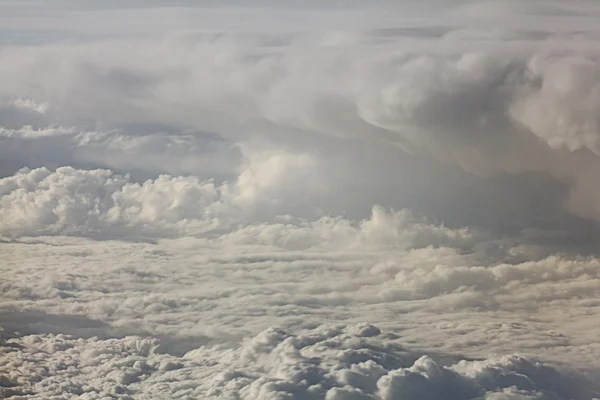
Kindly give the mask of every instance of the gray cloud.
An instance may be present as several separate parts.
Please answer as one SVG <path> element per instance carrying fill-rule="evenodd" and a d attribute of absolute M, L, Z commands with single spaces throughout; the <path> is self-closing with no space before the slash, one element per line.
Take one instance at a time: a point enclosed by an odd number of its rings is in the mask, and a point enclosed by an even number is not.
<path fill-rule="evenodd" d="M 50 105 L 58 117 L 73 124 L 96 120 L 108 125 L 152 123 L 215 131 L 234 143 L 260 137 L 280 144 L 304 141 L 315 147 L 325 139 L 319 139 L 318 134 L 348 139 L 389 143 L 422 156 L 428 155 L 478 174 L 524 173 L 535 172 L 548 175 L 572 187 L 567 209 L 579 216 L 595 219 L 598 195 L 589 182 L 599 169 L 595 138 L 594 90 L 596 57 L 592 52 L 542 52 L 532 40 L 516 53 L 508 40 L 505 48 L 481 53 L 460 49 L 465 41 L 448 39 L 445 54 L 434 48 L 439 42 L 427 40 L 400 55 L 390 46 L 339 45 L 301 44 L 303 36 L 296 33 L 297 39 L 287 39 L 273 51 L 272 39 L 256 34 L 240 36 L 225 33 L 217 36 L 174 35 L 160 43 L 124 40 L 119 42 L 85 46 L 50 46 L 44 50 L 19 49 L 7 51 L 7 71 L 16 66 L 40 77 L 35 87 L 18 78 L 4 89 L 7 96 L 24 96 Z M 51 59 L 67 59 L 52 74 L 41 71 Z M 311 90 L 316 81 L 321 90 Z M 19 62 L 28 56 L 28 64 Z"/>

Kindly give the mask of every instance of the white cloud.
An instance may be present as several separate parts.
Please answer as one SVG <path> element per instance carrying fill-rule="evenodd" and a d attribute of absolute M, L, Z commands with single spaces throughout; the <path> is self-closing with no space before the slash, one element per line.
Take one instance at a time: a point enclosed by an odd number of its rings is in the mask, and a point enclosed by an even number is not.
<path fill-rule="evenodd" d="M 566 361 L 579 368 L 596 366 L 600 349 L 595 346 L 597 328 L 598 259 L 553 256 L 520 263 L 499 262 L 499 253 L 478 252 L 477 246 L 488 240 L 491 249 L 495 241 L 477 233 L 428 224 L 403 211 L 393 212 L 375 206 L 369 219 L 359 221 L 328 217 L 313 221 L 285 217 L 284 222 L 254 223 L 204 237 L 184 237 L 148 243 L 92 240 L 74 237 L 18 237 L 4 242 L 0 254 L 5 261 L 0 318 L 9 342 L 22 348 L 6 347 L 8 363 L 2 373 L 18 385 L 9 390 L 28 390 L 43 399 L 63 391 L 101 397 L 107 393 L 154 398 L 194 396 L 207 398 L 237 394 L 251 398 L 296 396 L 342 398 L 392 398 L 412 392 L 433 400 L 448 392 L 457 398 L 534 398 L 553 395 L 557 398 L 592 398 L 594 378 L 579 378 L 533 361 L 542 352 L 546 360 Z M 163 177 L 143 185 L 134 185 L 105 171 L 66 170 L 54 172 L 39 170 L 20 175 L 20 190 L 39 188 L 48 177 L 68 206 L 63 216 L 76 227 L 83 221 L 108 229 L 75 200 L 59 177 L 79 188 L 78 196 L 85 196 L 84 188 L 115 187 L 112 195 L 138 205 L 137 226 L 115 230 L 136 240 L 152 227 L 171 236 L 174 232 L 161 228 L 182 219 L 174 208 L 150 215 L 145 209 L 173 192 L 194 204 L 224 201 L 216 190 L 203 197 L 179 195 L 199 192 L 198 181 Z M 350 326 L 301 332 L 321 324 L 326 319 Z M 380 334 L 378 329 L 357 322 L 375 323 L 400 336 Z M 459 363 L 450 368 L 462 355 L 488 361 Z M 490 356 L 519 352 L 526 358 Z M 510 245 L 502 250 L 509 261 L 514 254 Z M 416 348 L 414 352 L 401 351 L 398 345 Z M 274 330 L 271 326 L 282 326 L 288 331 Z M 499 241 L 500 249 L 511 242 Z M 256 339 L 238 341 L 257 334 Z"/>
<path fill-rule="evenodd" d="M 18 108 L 26 109 L 24 110 L 30 110 L 40 114 L 46 114 L 49 108 L 50 107 L 48 103 L 39 103 L 32 99 L 26 99 L 18 98 L 11 103 Z"/>
<path fill-rule="evenodd" d="M 426 154 L 478 174 L 539 172 L 571 185 L 572 196 L 568 209 L 580 216 L 596 218 L 599 194 L 588 187 L 591 178 L 600 170 L 596 146 L 596 56 L 591 50 L 577 49 L 564 53 L 572 40 L 544 35 L 548 49 L 541 49 L 534 33 L 516 32 L 524 37 L 516 49 L 514 41 L 490 38 L 466 40 L 446 34 L 444 39 L 416 39 L 400 32 L 379 45 L 368 42 L 375 31 L 359 32 L 366 42 L 322 47 L 321 40 L 302 33 L 273 33 L 222 31 L 167 35 L 164 39 L 131 39 L 80 45 L 57 45 L 9 49 L 2 53 L 4 75 L 13 77 L 2 90 L 3 96 L 28 96 L 53 105 L 53 113 L 74 126 L 87 120 L 110 126 L 136 123 L 163 124 L 213 131 L 237 144 L 263 137 L 280 144 L 295 145 L 302 142 L 314 148 L 333 137 L 349 140 L 382 141 L 418 154 Z M 421 26 L 422 31 L 434 30 L 438 25 Z M 475 41 L 484 45 L 478 50 Z"/>
<path fill-rule="evenodd" d="M 312 155 L 267 151 L 249 154 L 237 181 L 231 184 L 225 183 L 219 186 L 211 181 L 201 181 L 195 177 L 175 177 L 164 175 L 141 184 L 130 181 L 128 176 L 117 175 L 108 170 L 78 170 L 71 167 L 60 167 L 54 173 L 46 168 L 20 170 L 16 175 L 0 179 L 0 211 L 2 222 L 1 232 L 6 235 L 35 235 L 53 233 L 88 235 L 128 236 L 137 235 L 162 237 L 199 234 L 226 227 L 252 217 L 258 204 L 263 203 L 259 210 L 265 210 L 265 205 L 277 211 L 278 204 L 290 196 L 298 194 L 298 184 L 306 195 L 320 183 L 313 175 L 318 165 Z M 301 181 L 312 175 L 310 184 Z"/>
<path fill-rule="evenodd" d="M 600 272 L 595 221 L 600 218 L 598 119 L 597 5 L 580 0 L 568 4 L 545 0 L 532 2 L 452 2 L 347 4 L 227 5 L 167 7 L 159 2 L 92 5 L 66 1 L 1 4 L 0 23 L 7 30 L 0 41 L 0 273 L 0 328 L 0 398 L 73 398 L 410 399 L 596 399 L 600 350 L 597 344 Z"/>
<path fill-rule="evenodd" d="M 596 365 L 595 331 L 598 325 L 593 316 L 598 307 L 598 259 L 553 256 L 520 263 L 499 262 L 500 254 L 473 253 L 469 245 L 487 240 L 483 237 L 411 220 L 405 211 L 380 219 L 385 211 L 376 209 L 371 219 L 361 222 L 327 218 L 312 222 L 254 224 L 211 237 L 161 240 L 156 244 L 112 241 L 96 241 L 61 237 L 21 238 L 3 244 L 3 258 L 8 263 L 1 291 L 8 304 L 32 315 L 19 319 L 19 311 L 8 312 L 3 327 L 25 333 L 45 333 L 108 337 L 135 334 L 163 338 L 165 347 L 178 354 L 204 343 L 253 334 L 274 325 L 297 328 L 315 326 L 325 318 L 346 323 L 369 322 L 401 334 L 406 343 L 425 348 L 480 357 L 517 351 L 533 356 L 543 350 L 544 357 L 565 360 L 577 365 Z M 34 314 L 39 310 L 60 316 L 79 315 L 82 321 Z M 505 248 L 505 259 L 511 260 L 511 248 Z"/>
<path fill-rule="evenodd" d="M 102 340 L 96 338 L 78 339 L 67 336 L 31 336 L 21 342 L 23 347 L 19 352 L 7 350 L 4 360 L 20 367 L 17 371 L 4 369 L 13 387 L 4 388 L 5 393 L 25 394 L 29 398 L 46 398 L 63 395 L 76 395 L 86 398 L 116 397 L 121 398 L 207 398 L 234 397 L 242 399 L 388 399 L 407 398 L 430 399 L 520 399 L 571 398 L 592 399 L 595 387 L 593 382 L 568 371 L 516 356 L 489 359 L 482 361 L 463 361 L 453 365 L 444 365 L 429 357 L 406 350 L 373 326 L 322 326 L 295 335 L 283 329 L 268 329 L 238 344 L 200 347 L 180 357 L 158 352 L 159 341 L 136 337 Z"/>

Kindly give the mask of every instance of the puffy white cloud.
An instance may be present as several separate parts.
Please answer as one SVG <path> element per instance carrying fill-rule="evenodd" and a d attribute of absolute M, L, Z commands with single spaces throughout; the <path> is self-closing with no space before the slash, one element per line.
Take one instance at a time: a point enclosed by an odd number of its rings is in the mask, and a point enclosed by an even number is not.
<path fill-rule="evenodd" d="M 264 203 L 259 212 L 267 205 L 276 210 L 279 203 L 290 196 L 299 194 L 294 189 L 301 183 L 303 193 L 307 194 L 319 184 L 319 179 L 313 176 L 318 164 L 312 155 L 284 152 L 265 151 L 249 154 L 236 182 L 219 186 L 211 181 L 202 181 L 195 177 L 175 177 L 164 175 L 140 184 L 131 182 L 128 176 L 117 175 L 108 170 L 78 170 L 71 167 L 61 167 L 52 172 L 46 168 L 20 170 L 17 174 L 0 180 L 0 213 L 2 217 L 2 233 L 6 235 L 35 235 L 51 233 L 120 236 L 171 236 L 201 234 L 212 230 L 226 228 L 233 224 L 253 217 L 257 204 Z M 304 181 L 311 175 L 310 185 Z"/>
<path fill-rule="evenodd" d="M 274 164 L 305 168 L 305 156 L 282 160 L 282 153 L 266 153 L 248 164 L 249 177 L 240 191 L 235 184 L 221 187 L 192 178 L 162 176 L 140 185 L 107 170 L 41 169 L 26 171 L 2 180 L 5 232 L 14 235 L 1 246 L 5 272 L 0 291 L 4 300 L 0 317 L 10 346 L 4 348 L 10 356 L 4 366 L 11 393 L 29 391 L 44 399 L 62 391 L 86 396 L 211 397 L 238 395 L 250 398 L 393 398 L 411 394 L 434 399 L 447 392 L 458 398 L 544 398 L 591 398 L 593 379 L 575 379 L 526 359 L 492 358 L 489 364 L 464 363 L 453 366 L 398 349 L 398 343 L 431 350 L 433 359 L 455 359 L 454 353 L 486 358 L 492 353 L 520 352 L 531 358 L 542 350 L 546 359 L 567 360 L 577 366 L 595 365 L 599 349 L 594 346 L 597 323 L 592 317 L 598 306 L 598 259 L 539 255 L 537 261 L 517 262 L 526 251 L 518 238 L 497 240 L 470 229 L 452 229 L 424 222 L 405 210 L 397 212 L 374 206 L 370 218 L 358 222 L 341 217 L 323 217 L 313 221 L 287 216 L 252 221 L 248 207 L 260 202 L 258 209 L 277 208 L 274 194 L 282 177 L 263 167 Z M 401 336 L 382 336 L 379 329 L 366 325 L 318 330 L 305 335 L 292 333 L 321 324 L 325 318 L 347 324 L 373 322 Z M 97 241 L 63 236 L 31 238 L 44 233 L 137 239 L 147 236 L 177 238 L 150 242 Z M 198 230 L 215 221 L 210 212 L 217 216 L 217 227 L 207 235 Z M 258 333 L 258 337 L 240 346 L 232 343 Z M 54 354 L 45 362 L 39 348 Z M 381 340 L 394 345 L 362 343 Z M 102 370 L 91 366 L 102 360 Z M 267 329 L 276 325 L 288 330 Z"/>
<path fill-rule="evenodd" d="M 396 212 L 387 210 L 378 205 L 372 208 L 371 217 L 358 222 L 338 217 L 323 217 L 315 221 L 291 220 L 287 223 L 255 224 L 243 227 L 220 237 L 218 241 L 231 245 L 263 245 L 279 247 L 290 250 L 296 250 L 314 248 L 324 250 L 333 249 L 337 250 L 357 248 L 362 249 L 397 249 L 401 250 L 431 246 L 471 247 L 476 239 L 468 229 L 449 229 L 442 226 L 434 226 L 418 220 L 407 209 Z M 285 216 L 280 219 L 290 219 Z"/>
<path fill-rule="evenodd" d="M 52 398 L 65 395 L 86 398 L 223 398 L 234 397 L 242 399 L 396 399 L 400 398 L 421 399 L 566 399 L 570 398 L 591 399 L 597 387 L 594 382 L 572 372 L 517 356 L 509 356 L 478 361 L 462 361 L 453 365 L 445 365 L 431 357 L 406 350 L 392 337 L 388 336 L 372 325 L 338 325 L 320 327 L 295 334 L 283 329 L 270 328 L 237 344 L 200 347 L 179 357 L 159 352 L 160 341 L 135 337 L 101 340 L 95 338 L 83 339 L 62 335 L 34 335 L 19 340 L 20 350 L 5 348 L 1 368 L 7 375 L 4 392 L 24 395 L 28 398 Z M 8 344 L 17 343 L 13 338 Z"/>
<path fill-rule="evenodd" d="M 174 354 L 182 354 L 206 343 L 253 334 L 274 324 L 293 329 L 318 325 L 325 319 L 347 323 L 368 322 L 402 334 L 405 343 L 423 348 L 480 357 L 517 351 L 533 356 L 543 351 L 544 357 L 567 360 L 577 365 L 594 365 L 599 349 L 595 344 L 599 268 L 597 259 L 552 256 L 528 262 L 513 262 L 510 248 L 504 248 L 504 263 L 499 252 L 491 255 L 470 247 L 484 239 L 479 236 L 410 220 L 405 212 L 390 215 L 383 223 L 376 215 L 362 223 L 340 219 L 251 225 L 209 237 L 159 240 L 156 244 L 58 237 L 20 238 L 2 244 L 2 256 L 5 261 L 4 281 L 0 288 L 6 309 L 3 327 L 23 334 L 58 333 L 106 338 L 134 334 L 162 338 L 164 348 Z M 382 226 L 377 236 L 372 236 L 373 228 L 368 226 L 378 221 Z"/>
<path fill-rule="evenodd" d="M 582 148 L 587 148 L 598 153 L 598 121 L 594 111 L 600 102 L 598 79 L 600 70 L 596 59 L 573 55 L 559 57 L 536 57 L 530 61 L 528 71 L 531 75 L 528 85 L 524 86 L 519 98 L 512 107 L 511 112 L 515 119 L 529 128 L 532 132 L 548 141 L 549 145 L 553 147 L 565 147 L 572 151 Z"/>

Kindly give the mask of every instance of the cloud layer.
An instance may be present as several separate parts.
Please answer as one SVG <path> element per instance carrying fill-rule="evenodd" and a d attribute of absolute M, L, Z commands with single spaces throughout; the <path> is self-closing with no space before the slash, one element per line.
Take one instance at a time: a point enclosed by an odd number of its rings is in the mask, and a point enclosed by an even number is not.
<path fill-rule="evenodd" d="M 0 397 L 106 399 L 216 398 L 257 399 L 592 399 L 600 397 L 598 330 L 600 192 L 595 183 L 600 170 L 600 59 L 597 51 L 599 6 L 591 1 L 518 1 L 336 2 L 193 2 L 148 2 L 0 1 L 0 260 L 0 328 Z"/>
<path fill-rule="evenodd" d="M 4 300 L 1 309 L 8 361 L 3 372 L 15 392 L 23 391 L 49 398 L 62 390 L 73 393 L 158 398 L 169 396 L 219 397 L 237 394 L 253 398 L 322 398 L 326 395 L 341 398 L 390 398 L 414 391 L 432 400 L 447 392 L 458 398 L 513 396 L 508 398 L 592 398 L 599 351 L 596 341 L 599 260 L 592 258 L 545 255 L 551 250 L 487 238 L 466 230 L 454 230 L 421 222 L 405 212 L 392 213 L 376 206 L 368 220 L 350 221 L 340 218 L 324 218 L 312 222 L 286 218 L 281 222 L 251 224 L 218 235 L 159 240 L 155 243 L 93 240 L 63 236 L 13 239 L 2 244 L 5 278 L 0 289 Z M 316 328 L 326 321 L 334 321 L 348 328 Z M 103 370 L 85 366 L 103 358 Z M 135 360 L 154 366 L 137 371 Z M 263 343 L 255 355 L 248 348 Z M 370 344 L 359 338 L 376 336 Z M 580 372 L 561 372 L 576 366 Z M 481 361 L 455 364 L 462 359 Z M 380 325 L 380 331 L 363 323 Z M 266 337 L 280 337 L 272 344 Z M 139 348 L 155 347 L 154 353 Z M 541 357 L 548 365 L 536 364 Z M 559 366 L 567 360 L 571 367 Z"/>
<path fill-rule="evenodd" d="M 364 32 L 357 38 L 340 32 L 332 44 L 301 35 L 210 33 L 202 32 L 173 34 L 159 42 L 129 39 L 83 45 L 6 48 L 0 55 L 5 61 L 4 73 L 15 77 L 0 94 L 14 108 L 55 124 L 89 126 L 95 129 L 15 126 L 2 131 L 9 145 L 39 139 L 49 135 L 79 133 L 68 145 L 77 149 L 64 151 L 76 161 L 124 170 L 152 165 L 154 171 L 197 174 L 208 163 L 200 164 L 174 144 L 170 155 L 157 152 L 170 141 L 161 134 L 141 138 L 115 133 L 94 133 L 98 126 L 110 129 L 136 124 L 152 124 L 217 133 L 227 142 L 243 143 L 261 138 L 280 145 L 309 147 L 332 146 L 333 138 L 388 144 L 465 169 L 471 173 L 488 175 L 542 173 L 571 187 L 566 207 L 578 216 L 597 219 L 598 194 L 591 184 L 599 169 L 596 107 L 599 101 L 597 55 L 590 51 L 564 50 L 559 44 L 548 48 L 554 39 L 526 35 L 521 49 L 513 48 L 513 40 L 494 40 L 503 46 L 490 53 L 464 49 L 465 38 L 420 38 L 415 49 L 405 43 L 412 33 L 395 32 L 391 43 L 373 44 Z M 126 158 L 132 146 L 149 156 L 136 162 Z M 173 157 L 183 153 L 187 158 L 173 165 Z M 441 42 L 447 44 L 445 52 L 435 48 Z M 224 157 L 236 155 L 221 147 Z M 35 84 L 25 77 L 36 76 Z M 194 156 L 205 157 L 199 150 Z"/>
<path fill-rule="evenodd" d="M 71 167 L 61 167 L 52 172 L 46 168 L 20 170 L 17 174 L 0 180 L 1 215 L 3 220 L 0 233 L 8 235 L 68 234 L 90 236 L 153 236 L 164 237 L 199 234 L 219 229 L 226 229 L 233 224 L 252 218 L 256 207 L 277 207 L 289 192 L 285 179 L 307 177 L 315 171 L 316 162 L 310 155 L 281 152 L 266 152 L 258 154 L 253 153 L 235 183 L 218 186 L 213 181 L 201 181 L 195 177 L 176 177 L 165 175 L 140 183 L 131 182 L 128 176 L 117 175 L 108 170 L 77 170 Z"/>
<path fill-rule="evenodd" d="M 24 378 L 11 370 L 3 392 L 24 395 L 28 398 L 49 398 L 68 395 L 89 399 L 110 398 L 126 399 L 137 398 L 170 398 L 311 399 L 462 399 L 511 399 L 518 400 L 567 398 L 590 399 L 596 394 L 593 383 L 583 376 L 519 357 L 503 357 L 480 361 L 463 361 L 447 366 L 427 356 L 420 356 L 401 347 L 394 336 L 383 333 L 374 325 L 323 326 L 296 334 L 280 329 L 271 328 L 234 346 L 201 347 L 178 357 L 158 352 L 160 344 L 157 340 L 129 337 L 117 340 L 78 339 L 67 336 L 30 338 L 26 340 L 18 358 L 15 350 L 5 349 L 2 368 L 6 370 L 14 364 L 27 368 L 33 383 L 27 391 L 15 386 Z"/>

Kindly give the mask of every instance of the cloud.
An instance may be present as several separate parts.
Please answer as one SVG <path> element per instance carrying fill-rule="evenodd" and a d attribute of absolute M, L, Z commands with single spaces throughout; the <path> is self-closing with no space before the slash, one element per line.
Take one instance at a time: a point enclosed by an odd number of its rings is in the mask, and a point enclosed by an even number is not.
<path fill-rule="evenodd" d="M 46 114 L 49 108 L 49 104 L 45 103 L 39 103 L 31 99 L 26 99 L 18 98 L 12 102 L 13 105 L 19 108 L 33 111 L 40 114 Z"/>
<path fill-rule="evenodd" d="M 565 147 L 572 151 L 583 148 L 587 148 L 597 153 L 597 137 L 598 133 L 596 117 L 593 110 L 598 102 L 598 89 L 595 85 L 598 67 L 593 58 L 572 56 L 552 58 L 546 60 L 538 58 L 531 60 L 530 71 L 532 75 L 529 90 L 525 89 L 511 111 L 515 119 L 524 125 L 537 135 L 545 139 L 551 147 Z"/>
<path fill-rule="evenodd" d="M 315 221 L 295 220 L 289 216 L 283 216 L 279 218 L 289 223 L 263 224 L 255 224 L 243 227 L 220 237 L 219 240 L 232 245 L 267 245 L 280 247 L 291 250 L 315 248 L 340 250 L 346 248 L 405 249 L 435 246 L 468 247 L 474 243 L 476 237 L 467 228 L 454 230 L 441 226 L 431 225 L 416 218 L 408 210 L 394 211 L 387 210 L 380 206 L 373 206 L 370 217 L 361 221 L 353 221 L 338 217 L 323 217 Z"/>
<path fill-rule="evenodd" d="M 130 174 L 135 181 L 143 181 L 161 174 L 180 175 L 193 175 L 205 180 L 214 179 L 221 181 L 234 179 L 243 160 L 240 145 L 232 143 L 215 134 L 186 130 L 177 130 L 171 127 L 149 126 L 132 126 L 125 129 L 99 130 L 89 130 L 73 126 L 47 125 L 38 123 L 34 125 L 21 125 L 16 128 L 0 127 L 0 141 L 2 145 L 0 149 L 0 176 L 5 177 L 11 176 L 23 167 L 34 168 L 45 167 L 53 170 L 60 166 L 66 165 L 81 169 L 105 168 L 124 174 Z"/>
<path fill-rule="evenodd" d="M 237 217 L 235 204 L 248 205 L 248 194 L 236 198 L 235 184 L 229 191 L 199 180 L 163 176 L 140 185 L 104 170 L 89 171 L 60 168 L 55 173 L 42 169 L 23 172 L 2 182 L 6 190 L 32 200 L 24 208 L 32 221 L 12 225 L 22 230 L 1 246 L 7 269 L 1 288 L 3 337 L 7 339 L 6 390 L 45 398 L 61 391 L 75 394 L 165 397 L 199 396 L 207 398 L 237 394 L 251 398 L 394 398 L 411 394 L 434 399 L 446 392 L 457 398 L 545 398 L 592 398 L 595 379 L 564 372 L 554 364 L 542 365 L 533 359 L 542 352 L 545 358 L 585 367 L 594 364 L 598 276 L 598 259 L 541 255 L 537 261 L 518 261 L 526 250 L 521 243 L 495 239 L 479 232 L 430 224 L 404 210 L 396 212 L 375 206 L 369 219 L 354 221 L 339 217 L 325 217 L 312 221 L 286 216 L 275 217 L 271 223 L 235 220 L 236 225 L 193 237 L 186 229 L 198 227 L 211 207 L 221 212 L 218 223 Z M 90 226 L 109 237 L 113 231 L 132 241 L 84 239 Z M 57 233 L 75 236 L 35 237 L 52 225 L 45 218 L 60 218 Z M 116 205 L 129 219 L 114 220 L 104 204 Z M 266 176 L 250 194 L 261 200 L 262 189 L 269 193 Z M 326 318 L 348 326 L 316 328 Z M 457 363 L 461 353 L 485 361 Z M 55 217 L 40 214 L 43 210 L 61 210 Z M 519 351 L 522 357 L 489 356 Z M 48 208 L 42 201 L 55 198 L 58 204 Z M 155 236 L 155 241 L 138 242 L 146 235 Z M 403 346 L 425 349 L 408 352 Z M 384 330 L 368 324 L 383 324 Z"/>
<path fill-rule="evenodd" d="M 49 137 L 65 135 L 71 135 L 75 132 L 75 128 L 57 127 L 50 127 L 43 129 L 35 129 L 32 125 L 28 125 L 18 129 L 12 129 L 0 128 L 0 136 L 7 138 L 32 139 L 43 137 Z"/>
<path fill-rule="evenodd" d="M 580 1 L 567 4 L 557 1 L 533 1 L 526 3 L 510 0 L 504 2 L 488 1 L 470 2 L 466 5 L 459 8 L 459 12 L 473 17 L 508 16 L 571 16 L 582 15 L 584 10 L 589 13 L 594 11 L 595 6 L 592 2 L 586 1 Z"/>
<path fill-rule="evenodd" d="M 252 216 L 252 209 L 263 202 L 262 211 L 267 203 L 276 210 L 279 203 L 294 192 L 294 185 L 305 176 L 312 174 L 317 165 L 315 159 L 311 155 L 269 151 L 250 154 L 236 182 L 232 184 L 225 183 L 219 186 L 210 181 L 201 181 L 195 177 L 174 177 L 166 175 L 140 183 L 131 182 L 128 176 L 117 175 L 108 170 L 78 170 L 71 167 L 61 167 L 53 172 L 45 168 L 19 170 L 18 174 L 0 180 L 0 196 L 2 220 L 2 233 L 8 235 L 32 235 L 58 233 L 79 235 L 154 236 L 162 237 L 205 233 L 217 229 L 222 229 Z M 304 185 L 304 192 L 308 194 L 312 188 Z M 312 179 L 313 185 L 318 185 L 318 179 Z"/>
<path fill-rule="evenodd" d="M 577 365 L 592 365 L 597 354 L 594 347 L 598 288 L 598 258 L 588 257 L 545 255 L 523 257 L 518 248 L 516 258 L 509 242 L 498 241 L 468 230 L 454 230 L 422 222 L 405 211 L 395 213 L 375 207 L 372 217 L 361 222 L 336 218 L 322 218 L 316 221 L 288 220 L 284 223 L 255 223 L 199 237 L 186 237 L 140 242 L 144 232 L 119 228 L 129 241 L 111 240 L 95 241 L 78 237 L 21 237 L 3 242 L 2 255 L 8 266 L 0 292 L 13 311 L 5 311 L 4 328 L 24 334 L 59 333 L 107 338 L 134 334 L 162 339 L 164 351 L 180 355 L 203 344 L 242 337 L 276 325 L 295 330 L 321 324 L 324 318 L 345 323 L 362 322 L 384 324 L 385 329 L 402 334 L 404 343 L 451 354 L 462 353 L 478 357 L 517 351 L 532 357 L 543 353 L 547 359 L 566 360 Z"/>
<path fill-rule="evenodd" d="M 587 1 L 479 2 L 396 2 L 304 4 L 178 3 L 91 4 L 62 1 L 0 4 L 0 22 L 7 30 L 0 44 L 0 253 L 4 275 L 0 285 L 0 397 L 165 398 L 332 399 L 592 399 L 598 397 L 599 232 L 600 194 L 595 183 L 600 167 L 598 132 L 597 6 Z"/>
<path fill-rule="evenodd" d="M 454 230 L 420 221 L 407 210 L 397 212 L 378 206 L 373 207 L 370 218 L 357 222 L 337 217 L 325 216 L 313 222 L 288 215 L 279 215 L 277 211 L 288 211 L 293 205 L 293 198 L 300 193 L 307 195 L 312 190 L 323 190 L 319 180 L 311 177 L 311 185 L 301 184 L 318 166 L 317 160 L 310 155 L 272 151 L 248 153 L 247 159 L 236 182 L 217 185 L 211 181 L 201 181 L 194 177 L 174 177 L 166 175 L 140 183 L 132 182 L 129 177 L 116 174 L 109 170 L 77 170 L 71 167 L 61 167 L 53 172 L 45 168 L 20 170 L 16 175 L 0 179 L 0 201 L 3 224 L 0 233 L 12 237 L 46 235 L 50 234 L 112 238 L 120 238 L 205 236 L 213 231 L 222 233 L 219 239 L 232 245 L 273 245 L 293 249 L 334 246 L 339 247 L 373 246 L 379 248 L 405 248 L 435 246 L 473 246 L 474 235 L 466 228 Z M 272 219 L 272 223 L 258 222 Z"/>
<path fill-rule="evenodd" d="M 414 39 L 401 32 L 381 46 L 368 43 L 373 32 L 358 32 L 361 36 L 349 45 L 322 46 L 322 37 L 316 38 L 300 33 L 264 33 L 252 31 L 242 35 L 231 32 L 192 32 L 167 35 L 161 40 L 126 39 L 82 45 L 54 45 L 7 49 L 2 55 L 6 62 L 5 73 L 16 77 L 2 91 L 3 96 L 22 96 L 53 105 L 53 112 L 66 124 L 75 125 L 93 122 L 110 127 L 132 124 L 163 124 L 214 132 L 235 144 L 262 138 L 283 145 L 318 147 L 332 138 L 390 144 L 422 157 L 430 157 L 483 175 L 542 173 L 571 187 L 568 210 L 584 218 L 597 218 L 598 193 L 588 183 L 600 168 L 596 148 L 596 55 L 585 49 L 567 50 L 558 34 L 541 38 L 523 31 L 518 49 L 512 40 L 484 38 L 482 43 L 492 41 L 497 48 L 474 50 L 464 38 L 445 35 L 446 39 Z M 37 76 L 35 86 L 24 77 Z M 548 41 L 548 48 L 540 49 L 540 41 Z M 435 29 L 427 24 L 422 29 Z"/>
<path fill-rule="evenodd" d="M 5 352 L 5 360 L 20 368 L 9 370 L 4 391 L 25 395 L 29 398 L 42 398 L 68 394 L 90 397 L 115 396 L 119 398 L 177 398 L 198 397 L 213 398 L 234 396 L 244 399 L 281 399 L 294 398 L 317 399 L 385 399 L 408 398 L 431 399 L 519 399 L 570 398 L 591 399 L 596 393 L 594 383 L 581 375 L 518 356 L 508 356 L 477 361 L 461 361 L 452 365 L 445 365 L 428 356 L 406 350 L 391 338 L 372 325 L 324 326 L 294 334 L 282 329 L 270 328 L 235 345 L 203 346 L 179 357 L 157 352 L 159 341 L 137 337 L 101 340 L 96 338 L 82 339 L 66 336 L 31 336 L 21 342 L 23 347 L 18 353 L 14 350 Z"/>

